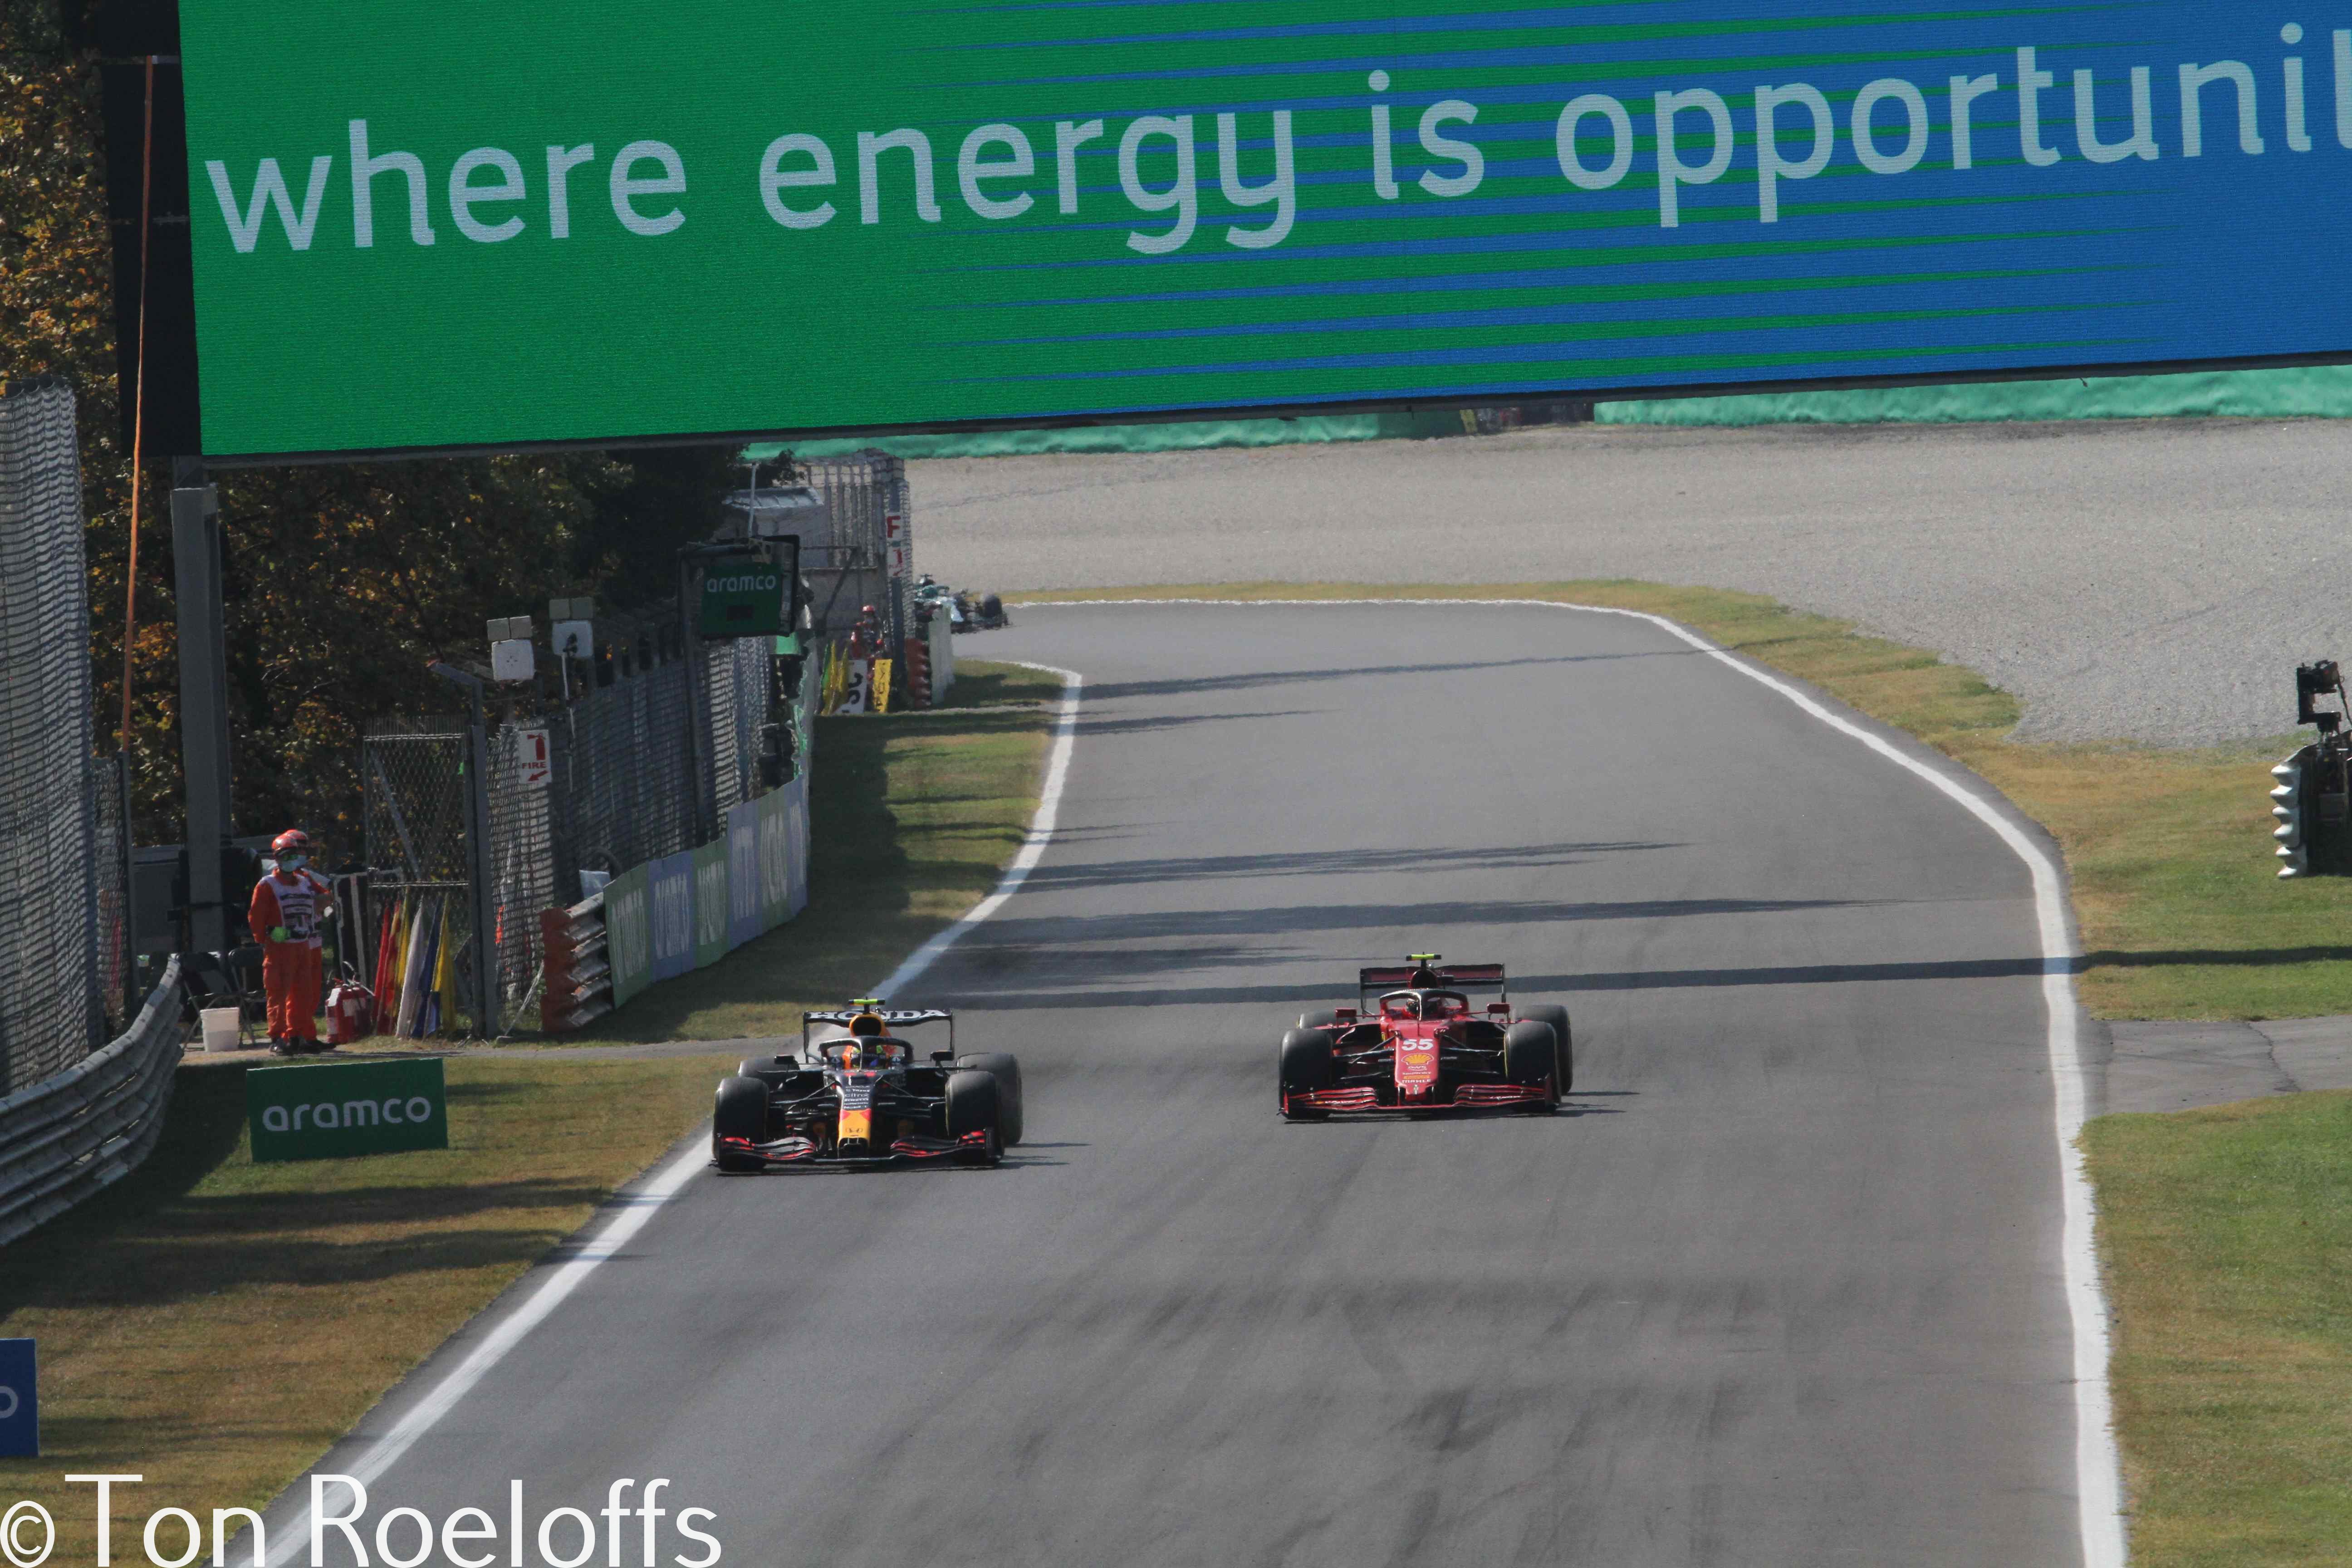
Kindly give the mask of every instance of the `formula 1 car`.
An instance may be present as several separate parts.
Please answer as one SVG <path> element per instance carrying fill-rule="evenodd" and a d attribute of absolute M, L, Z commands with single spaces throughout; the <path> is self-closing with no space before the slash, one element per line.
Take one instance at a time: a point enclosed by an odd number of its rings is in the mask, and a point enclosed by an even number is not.
<path fill-rule="evenodd" d="M 919 582 L 912 594 L 919 612 L 926 606 L 931 614 L 944 608 L 950 617 L 951 633 L 961 634 L 982 629 L 998 629 L 1012 625 L 998 594 L 975 595 L 939 584 L 926 574 Z"/>
<path fill-rule="evenodd" d="M 713 1159 L 720 1172 L 740 1173 L 794 1164 L 876 1165 L 935 1161 L 992 1165 L 1023 1137 L 1023 1085 L 1017 1060 L 1006 1053 L 955 1054 L 952 1014 L 945 1009 L 890 1010 L 878 999 L 859 999 L 845 1009 L 804 1013 L 800 1049 L 794 1054 L 749 1058 L 718 1086 L 714 1120 Z M 938 1022 L 948 1024 L 948 1048 L 922 1058 L 896 1031 Z"/>
<path fill-rule="evenodd" d="M 1572 1086 L 1572 1050 L 1568 1010 L 1555 1004 L 1533 1004 L 1512 1007 L 1503 964 L 1438 966 L 1442 954 L 1412 954 L 1408 967 L 1366 967 L 1360 972 L 1358 1005 L 1305 1016 L 1281 1040 L 1278 1057 L 1279 1110 L 1287 1121 L 1324 1120 L 1334 1113 L 1430 1111 L 1516 1107 L 1548 1115 Z M 1469 999 L 1471 991 L 1493 991 L 1497 998 L 1479 1009 Z"/>

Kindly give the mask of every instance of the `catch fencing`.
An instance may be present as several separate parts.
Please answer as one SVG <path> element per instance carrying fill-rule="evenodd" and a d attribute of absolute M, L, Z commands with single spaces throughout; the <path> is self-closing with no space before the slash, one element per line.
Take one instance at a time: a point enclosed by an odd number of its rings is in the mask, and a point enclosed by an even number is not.
<path fill-rule="evenodd" d="M 486 735 L 487 863 L 495 939 L 497 1013 L 509 1022 L 526 1005 L 545 961 L 541 913 L 583 898 L 583 872 L 608 875 L 699 847 L 719 831 L 729 809 L 784 781 L 795 767 L 790 717 L 780 699 L 775 658 L 764 638 L 688 644 L 653 626 L 614 622 L 604 683 L 546 704 L 525 700 Z M 477 864 L 467 831 L 466 727 L 447 722 L 424 730 L 375 729 L 363 742 L 366 855 L 371 868 L 367 954 L 386 951 L 381 934 L 386 918 L 425 921 L 435 952 L 450 953 L 446 977 L 403 973 L 404 990 L 424 982 L 460 998 L 476 998 L 473 888 Z"/>
<path fill-rule="evenodd" d="M 816 528 L 802 533 L 802 574 L 811 583 L 813 626 L 819 635 L 845 635 L 854 628 L 864 607 L 872 605 L 889 630 L 894 647 L 907 634 L 912 544 L 910 497 L 904 459 L 869 449 L 843 458 L 797 463 L 798 480 L 825 503 Z"/>
<path fill-rule="evenodd" d="M 0 389 L 0 1095 L 10 1095 L 73 1068 L 102 1045 L 122 1016 L 127 974 L 128 862 L 121 772 L 116 760 L 94 761 L 88 584 L 73 396 L 62 381 L 44 380 Z"/>
<path fill-rule="evenodd" d="M 480 1032 L 487 1014 L 515 1021 L 550 975 L 547 913 L 585 903 L 603 882 L 745 836 L 743 807 L 762 801 L 759 846 L 805 842 L 805 788 L 787 830 L 771 796 L 803 780 L 825 652 L 856 632 L 866 606 L 896 649 L 911 624 L 907 589 L 911 544 L 905 462 L 877 451 L 796 466 L 790 483 L 805 493 L 793 511 L 810 614 L 797 642 L 758 637 L 706 641 L 689 633 L 677 604 L 647 616 L 599 616 L 592 660 L 564 660 L 543 649 L 535 687 L 492 686 L 479 765 L 487 822 L 478 853 L 470 828 L 468 723 L 376 726 L 362 743 L 369 908 L 359 968 L 383 998 L 386 981 L 429 1013 L 466 1005 Z M 806 892 L 777 871 L 735 931 L 797 906 Z M 600 911 L 556 922 L 559 984 L 568 979 Z M 616 957 L 610 968 L 623 1001 L 636 972 Z M 487 987 L 475 973 L 484 945 L 493 952 Z M 488 944 L 475 942 L 478 918 L 494 921 Z M 418 1013 L 404 999 L 395 1016 L 415 1024 Z M 400 963 L 387 978 L 370 961 Z"/>

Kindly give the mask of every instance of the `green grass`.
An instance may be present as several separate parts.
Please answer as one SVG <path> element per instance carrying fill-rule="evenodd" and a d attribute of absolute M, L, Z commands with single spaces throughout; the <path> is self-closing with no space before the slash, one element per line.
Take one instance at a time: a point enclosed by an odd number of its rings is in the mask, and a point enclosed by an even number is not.
<path fill-rule="evenodd" d="M 1853 633 L 1851 623 L 1794 611 L 1759 595 L 1612 580 L 1479 586 L 1266 584 L 1144 587 L 1008 595 L 1031 602 L 1093 597 L 1359 598 L 1540 598 L 1638 609 L 1666 616 L 1933 745 L 1978 772 L 2053 834 L 2066 856 L 2085 952 L 2080 994 L 2095 1016 L 2114 1018 L 2256 1019 L 2352 1013 L 2352 879 L 2278 880 L 2272 851 L 2268 769 L 2298 743 L 2294 738 L 2220 749 L 2042 745 L 2011 740 L 2020 706 L 1975 672 L 1925 650 Z"/>
<path fill-rule="evenodd" d="M 2305 1094 L 2165 1115 L 2109 1116 L 2089 1125 L 2083 1141 L 2101 1204 L 2100 1237 L 2116 1321 L 2113 1380 L 2132 1506 L 2133 1563 L 2140 1568 L 2241 1568 L 2352 1562 L 2352 1091 Z"/>
<path fill-rule="evenodd" d="M 1023 840 L 1037 803 L 1043 761 L 1061 687 L 1057 678 L 1016 666 L 961 661 L 950 705 L 925 712 L 819 720 L 812 775 L 811 903 L 798 919 L 740 948 L 717 965 L 653 987 L 579 1033 L 544 1038 L 551 1045 L 777 1036 L 795 1031 L 802 1009 L 839 1005 L 878 984 L 906 954 L 985 897 Z"/>
<path fill-rule="evenodd" d="M 138 1521 L 168 1502 L 208 1517 L 212 1507 L 260 1506 L 344 1434 L 386 1390 L 706 1113 L 712 1085 L 732 1060 L 712 1058 L 585 1062 L 534 1052 L 516 1058 L 454 1057 L 446 1062 L 451 1148 L 331 1161 L 253 1165 L 244 1121 L 244 1066 L 194 1062 L 180 1068 L 163 1140 L 146 1165 L 85 1205 L 0 1251 L 0 1336 L 37 1339 L 43 1383 L 43 1458 L 0 1461 L 0 1499 L 30 1498 L 50 1509 L 60 1533 L 54 1563 L 94 1562 L 90 1489 L 63 1484 L 67 1472 L 138 1472 L 146 1484 L 116 1489 L 115 1561 L 139 1563 Z"/>

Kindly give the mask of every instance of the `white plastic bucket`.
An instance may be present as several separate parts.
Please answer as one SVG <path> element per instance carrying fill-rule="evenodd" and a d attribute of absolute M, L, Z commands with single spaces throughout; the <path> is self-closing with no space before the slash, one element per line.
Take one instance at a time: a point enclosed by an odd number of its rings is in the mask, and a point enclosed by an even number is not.
<path fill-rule="evenodd" d="M 200 1016 L 203 1047 L 207 1053 L 233 1051 L 239 1048 L 240 1009 L 234 1006 L 202 1009 Z"/>

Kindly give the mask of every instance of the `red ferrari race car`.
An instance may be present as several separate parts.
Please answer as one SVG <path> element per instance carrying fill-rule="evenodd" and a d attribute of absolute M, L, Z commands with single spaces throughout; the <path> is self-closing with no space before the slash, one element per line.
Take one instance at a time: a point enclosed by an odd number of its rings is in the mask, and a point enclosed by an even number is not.
<path fill-rule="evenodd" d="M 1412 954 L 1409 966 L 1362 968 L 1357 1005 L 1303 1016 L 1281 1041 L 1278 1058 L 1279 1109 L 1286 1121 L 1323 1120 L 1337 1112 L 1420 1112 L 1512 1107 L 1549 1114 L 1572 1087 L 1572 1053 L 1569 1011 L 1558 1004 L 1511 1005 L 1503 964 L 1439 965 L 1441 954 Z M 1495 999 L 1481 1005 L 1472 1003 L 1471 992 L 1494 993 Z"/>

